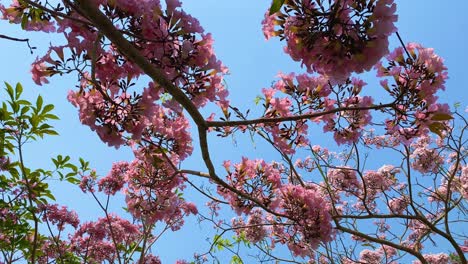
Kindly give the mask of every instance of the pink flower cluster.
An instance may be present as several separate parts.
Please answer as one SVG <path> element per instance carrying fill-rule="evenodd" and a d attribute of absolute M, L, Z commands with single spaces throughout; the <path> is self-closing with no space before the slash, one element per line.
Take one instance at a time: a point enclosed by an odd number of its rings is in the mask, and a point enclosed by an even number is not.
<path fill-rule="evenodd" d="M 349 264 L 361 263 L 370 264 L 390 263 L 394 263 L 396 262 L 391 262 L 389 261 L 392 257 L 397 255 L 397 250 L 394 248 L 385 245 L 381 245 L 378 249 L 374 250 L 365 249 L 360 252 L 359 256 L 359 260 L 355 262 L 349 259 L 345 259 L 342 263 Z"/>
<path fill-rule="evenodd" d="M 350 192 L 355 195 L 361 192 L 362 185 L 357 178 L 355 170 L 349 167 L 343 167 L 338 169 L 330 169 L 327 174 L 328 183 L 333 187 L 334 191 L 345 192 L 348 196 Z"/>
<path fill-rule="evenodd" d="M 444 253 L 440 253 L 438 254 L 424 254 L 423 256 L 425 260 L 426 260 L 428 264 L 447 264 L 452 263 L 449 255 L 448 255 Z M 419 260 L 411 262 L 414 264 L 421 264 L 421 262 Z"/>
<path fill-rule="evenodd" d="M 143 73 L 136 64 L 125 57 L 113 45 L 109 45 L 96 29 L 70 19 L 55 20 L 55 16 L 29 17 L 37 14 L 29 4 L 13 1 L 10 7 L 0 6 L 2 17 L 16 23 L 20 23 L 23 17 L 29 16 L 26 26 L 36 30 L 47 31 L 56 31 L 64 34 L 68 44 L 57 47 L 50 47 L 48 51 L 42 58 L 38 58 L 32 66 L 33 79 L 38 84 L 47 83 L 50 76 L 74 71 L 78 73 L 81 83 L 79 91 L 70 91 L 68 99 L 73 105 L 79 108 L 80 120 L 97 132 L 101 139 L 111 145 L 117 147 L 126 143 L 123 133 L 130 133 L 133 139 L 139 139 L 146 129 L 154 125 L 155 119 L 159 119 L 158 123 L 175 122 L 177 127 L 188 128 L 188 122 L 184 121 L 181 107 L 165 93 L 164 88 L 151 85 L 145 90 L 135 87 L 135 82 Z M 141 1 L 137 0 L 111 1 L 96 1 L 97 7 L 118 26 L 117 27 L 127 39 L 148 61 L 161 70 L 174 85 L 183 91 L 196 107 L 203 107 L 208 101 L 216 103 L 226 112 L 229 104 L 227 97 L 228 93 L 223 84 L 223 76 L 227 73 L 227 69 L 216 57 L 213 50 L 213 40 L 211 34 L 205 34 L 197 19 L 184 12 L 179 1 L 167 0 L 165 6 L 158 1 Z M 57 12 L 66 12 L 67 16 L 79 20 L 88 20 L 67 6 L 64 11 L 57 6 Z M 169 124 L 163 124 L 167 127 L 177 129 Z M 180 146 L 187 145 L 182 140 Z M 170 115 L 169 121 L 163 120 Z M 160 98 L 161 93 L 165 98 Z"/>
<path fill-rule="evenodd" d="M 160 155 L 155 154 L 156 149 L 149 147 L 135 150 L 137 158 L 132 163 L 124 162 L 118 162 L 114 163 L 108 175 L 96 181 L 96 175 L 84 176 L 80 184 L 80 188 L 85 192 L 94 192 L 96 184 L 99 191 L 107 195 L 115 195 L 118 191 L 122 191 L 125 195 L 125 200 L 129 211 L 135 219 L 149 223 L 154 223 L 159 221 L 163 221 L 173 230 L 178 230 L 184 223 L 184 216 L 198 213 L 196 206 L 192 203 L 185 201 L 178 193 L 185 188 L 184 184 L 184 176 L 174 171 L 171 161 L 164 161 L 164 158 Z"/>
<path fill-rule="evenodd" d="M 422 173 L 437 173 L 440 169 L 444 162 L 444 158 L 439 151 L 435 148 L 430 147 L 429 144 L 433 141 L 427 136 L 422 136 L 418 141 L 411 144 L 412 150 L 410 157 L 412 160 L 411 167 L 416 170 Z"/>
<path fill-rule="evenodd" d="M 190 155 L 192 150 L 190 142 L 189 125 L 188 121 L 177 105 L 173 105 L 168 102 L 162 105 L 158 103 L 160 96 L 162 90 L 154 85 L 154 83 L 150 83 L 148 88 L 144 89 L 142 95 L 131 94 L 127 92 L 115 94 L 121 90 L 114 86 L 109 90 L 109 94 L 106 96 L 94 89 L 87 92 L 75 92 L 71 91 L 68 96 L 68 100 L 75 106 L 79 108 L 80 118 L 81 122 L 97 132 L 102 140 L 112 146 L 119 146 L 125 143 L 124 134 L 126 132 L 131 134 L 133 140 L 138 140 L 142 138 L 167 141 L 168 146 L 173 146 L 172 150 L 182 159 Z M 107 97 L 114 98 L 109 101 Z"/>
<path fill-rule="evenodd" d="M 388 206 L 391 212 L 397 214 L 403 214 L 409 204 L 409 198 L 406 196 L 401 196 L 403 197 L 399 197 L 391 199 L 388 203 Z"/>
<path fill-rule="evenodd" d="M 464 199 L 468 200 L 468 166 L 466 165 L 464 166 L 463 166 L 461 170 L 460 181 L 460 191 Z"/>
<path fill-rule="evenodd" d="M 170 226 L 172 230 L 178 230 L 184 223 L 183 217 L 192 214 L 198 214 L 196 206 L 192 203 L 186 201 L 178 195 L 178 191 L 183 189 L 183 179 L 177 172 L 176 174 L 167 162 L 160 162 L 156 167 L 148 160 L 135 160 L 130 164 L 125 176 L 127 186 L 124 190 L 128 209 L 135 218 L 143 220 L 148 223 L 154 223 L 158 221 L 164 221 Z"/>
<path fill-rule="evenodd" d="M 375 199 L 382 193 L 389 190 L 393 186 L 397 185 L 397 181 L 395 175 L 400 170 L 391 165 L 384 165 L 377 171 L 370 170 L 364 172 L 364 187 L 366 188 L 365 199 L 365 203 L 370 206 Z M 364 193 L 361 194 L 364 196 Z"/>
<path fill-rule="evenodd" d="M 111 170 L 106 177 L 100 179 L 98 182 L 99 192 L 103 192 L 107 195 L 114 195 L 120 190 L 124 187 L 125 181 L 125 175 L 128 170 L 130 165 L 126 162 L 118 162 L 113 164 Z"/>
<path fill-rule="evenodd" d="M 234 171 L 231 171 L 231 166 L 230 162 L 225 162 L 224 165 L 228 173 L 226 182 L 240 192 L 256 199 L 266 206 L 273 208 L 276 208 L 278 202 L 275 191 L 282 186 L 281 179 L 281 169 L 274 164 L 269 164 L 262 160 L 250 160 L 243 156 L 241 163 L 235 164 L 234 166 Z M 239 214 L 243 213 L 248 215 L 255 205 L 253 202 L 242 197 L 221 186 L 218 186 L 218 193 L 226 199 L 234 210 Z"/>
<path fill-rule="evenodd" d="M 63 231 L 66 224 L 73 226 L 75 228 L 77 228 L 80 222 L 77 213 L 73 211 L 70 211 L 64 206 L 59 207 L 57 204 L 44 204 L 39 209 L 42 213 L 42 220 L 47 221 L 52 224 L 57 226 L 59 231 Z"/>
<path fill-rule="evenodd" d="M 422 249 L 421 238 L 426 235 L 426 234 L 429 230 L 429 229 L 425 224 L 418 220 L 411 220 L 408 222 L 408 226 L 411 232 L 408 234 L 407 239 L 401 243 L 411 248 L 417 248 Z"/>
<path fill-rule="evenodd" d="M 328 202 L 323 198 L 323 195 L 314 188 L 304 188 L 300 186 L 290 185 L 285 185 L 280 190 L 282 197 L 280 206 L 282 212 L 288 216 L 288 220 L 284 228 L 275 228 L 273 233 L 286 243 L 294 255 L 303 257 L 308 256 L 313 256 L 313 250 L 317 248 L 320 243 L 332 241 L 333 236 L 333 232 L 331 223 L 330 206 Z"/>
<path fill-rule="evenodd" d="M 8 206 L 4 206 L 3 203 L 0 208 L 0 245 L 3 244 L 11 244 L 11 241 L 14 240 L 16 235 L 14 230 L 9 230 L 9 226 L 19 225 L 20 216 L 17 211 L 13 210 L 14 209 Z M 0 195 L 1 193 L 4 197 L 4 193 L 2 189 L 0 189 Z"/>
<path fill-rule="evenodd" d="M 328 115 L 324 117 L 325 124 L 324 129 L 325 132 L 333 131 L 335 141 L 339 144 L 349 144 L 357 141 L 363 132 L 364 127 L 370 123 L 371 119 L 371 115 L 369 110 L 346 110 L 334 115 Z M 373 100 L 371 97 L 367 96 L 362 97 L 358 96 L 354 96 L 345 99 L 339 106 L 345 108 L 360 108 L 372 106 Z"/>
<path fill-rule="evenodd" d="M 126 220 L 114 215 L 109 215 L 109 217 L 100 218 L 94 222 L 87 222 L 81 225 L 75 233 L 70 238 L 71 250 L 78 255 L 88 260 L 88 262 L 99 263 L 106 261 L 112 263 L 116 261 L 118 252 L 116 252 L 116 247 L 128 246 L 138 241 L 141 235 L 140 226 L 135 225 Z"/>
<path fill-rule="evenodd" d="M 313 251 L 323 242 L 331 242 L 333 235 L 329 203 L 323 198 L 323 194 L 314 186 L 303 187 L 290 184 L 284 185 L 281 181 L 282 168 L 278 168 L 276 164 L 269 164 L 261 160 L 250 160 L 244 157 L 242 162 L 233 166 L 229 162 L 225 162 L 224 166 L 228 172 L 227 182 L 240 192 L 256 199 L 269 209 L 283 216 L 277 217 L 270 213 L 263 214 L 261 209 L 252 202 L 239 195 L 224 188 L 218 186 L 218 193 L 226 199 L 232 207 L 240 216 L 234 219 L 232 224 L 235 232 L 239 235 L 243 234 L 250 241 L 256 243 L 268 236 L 272 238 L 272 246 L 276 243 L 286 244 L 294 255 L 304 257 L 313 255 Z M 246 215 L 245 220 L 241 215 Z"/>
<path fill-rule="evenodd" d="M 448 105 L 437 103 L 437 91 L 445 89 L 444 83 L 447 78 L 447 69 L 443 63 L 443 59 L 436 55 L 432 48 L 425 48 L 416 43 L 408 43 L 405 48 L 399 47 L 386 57 L 389 62 L 386 68 L 381 62 L 376 66 L 379 77 L 391 77 L 396 84 L 389 86 L 387 79 L 382 80 L 381 84 L 395 100 L 396 105 L 393 109 L 393 119 L 387 120 L 386 124 L 388 133 L 400 135 L 402 140 L 407 141 L 412 138 L 423 134 L 427 132 L 427 128 L 436 133 L 441 134 L 444 128 L 443 122 L 448 121 L 451 117 Z M 405 58 L 405 49 L 408 51 L 409 57 Z"/>
<path fill-rule="evenodd" d="M 382 263 L 383 253 L 382 255 L 383 252 L 368 250 L 369 249 L 364 249 L 366 250 L 361 251 L 359 256 L 360 256 L 359 262 L 361 263 L 370 264 L 375 264 Z"/>
<path fill-rule="evenodd" d="M 372 145 L 376 147 L 378 149 L 389 147 L 395 147 L 401 144 L 401 142 L 399 136 L 395 136 L 391 134 L 389 135 L 376 135 L 375 131 L 371 129 L 371 130 L 363 134 L 363 143 L 369 146 Z"/>
<path fill-rule="evenodd" d="M 247 224 L 240 218 L 233 220 L 233 228 L 235 228 L 237 235 L 244 234 L 246 239 L 253 243 L 256 243 L 262 240 L 267 236 L 268 232 L 266 226 L 265 228 L 266 223 L 263 216 L 262 211 L 258 209 L 252 210 L 248 219 Z"/>
<path fill-rule="evenodd" d="M 30 12 L 33 10 L 27 4 L 17 0 L 13 0 L 9 7 L 5 7 L 4 5 L 0 4 L 0 19 L 8 20 L 11 23 L 19 24 L 24 23 L 23 25 L 25 30 L 32 31 L 55 32 L 56 29 L 54 21 L 49 21 L 46 16 L 41 15 L 42 12 Z"/>
<path fill-rule="evenodd" d="M 264 116 L 268 118 L 292 116 L 299 109 L 303 109 L 301 114 L 310 113 L 322 106 L 324 101 L 331 91 L 326 79 L 323 77 L 310 76 L 306 74 L 296 75 L 294 73 L 286 74 L 281 73 L 277 76 L 280 78 L 271 88 L 261 90 L 263 91 L 265 104 L 264 105 L 265 109 Z M 265 129 L 272 135 L 275 145 L 286 154 L 291 154 L 295 152 L 295 146 L 306 146 L 309 141 L 307 135 L 309 126 L 303 121 L 297 121 L 287 124 L 283 123 L 282 125 L 278 124 L 264 125 Z M 288 95 L 286 97 L 273 97 L 278 92 Z"/>
<path fill-rule="evenodd" d="M 0 172 L 3 171 L 7 170 L 9 163 L 10 165 L 10 160 L 8 156 L 0 156 Z"/>
<path fill-rule="evenodd" d="M 317 72 L 326 76 L 333 80 L 344 81 L 354 72 L 360 73 L 371 69 L 388 51 L 388 37 L 396 30 L 394 23 L 398 19 L 395 14 L 396 4 L 391 0 L 379 0 L 375 1 L 361 0 L 332 1 L 328 5 L 320 1 L 304 0 L 302 1 L 286 1 L 283 10 L 270 16 L 268 11 L 265 15 L 265 19 L 262 22 L 264 35 L 268 39 L 276 36 L 286 40 L 287 44 L 285 50 L 294 60 L 299 61 L 306 66 L 309 72 Z"/>
<path fill-rule="evenodd" d="M 317 122 L 324 121 L 324 132 L 334 132 L 335 141 L 339 144 L 345 144 L 356 142 L 363 132 L 364 127 L 370 123 L 371 119 L 371 115 L 369 109 L 373 104 L 373 99 L 368 96 L 362 97 L 358 95 L 366 83 L 357 78 L 353 78 L 340 85 L 333 87 L 324 76 L 311 76 L 306 74 L 296 75 L 293 73 L 287 74 L 279 73 L 280 80 L 274 83 L 271 88 L 262 90 L 264 97 L 264 118 L 270 118 L 285 117 L 294 115 L 315 114 L 325 111 L 331 111 L 337 108 L 344 108 L 345 110 L 336 113 L 320 115 L 311 119 L 312 121 Z M 272 135 L 273 141 L 276 147 L 286 154 L 291 154 L 295 153 L 295 148 L 300 147 L 307 146 L 309 142 L 307 135 L 309 127 L 306 121 L 301 120 L 274 124 L 266 124 L 262 125 L 266 131 Z M 341 96 L 338 100 L 329 97 L 332 91 Z M 286 94 L 284 97 L 274 95 L 279 92 Z"/>

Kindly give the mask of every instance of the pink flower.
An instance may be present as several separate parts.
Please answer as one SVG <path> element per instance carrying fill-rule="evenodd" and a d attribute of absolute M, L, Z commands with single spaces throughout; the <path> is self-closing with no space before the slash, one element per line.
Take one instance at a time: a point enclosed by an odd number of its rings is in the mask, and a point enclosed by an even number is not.
<path fill-rule="evenodd" d="M 426 261 L 430 264 L 449 264 L 450 262 L 450 258 L 447 254 L 443 253 L 438 253 L 440 254 L 424 254 L 423 256 Z M 419 264 L 422 262 L 418 261 L 413 261 L 413 264 Z"/>
<path fill-rule="evenodd" d="M 399 134 L 403 142 L 410 143 L 412 138 L 426 134 L 429 127 L 445 127 L 444 122 L 448 120 L 451 115 L 448 105 L 437 103 L 437 91 L 446 89 L 444 85 L 447 78 L 447 69 L 443 63 L 443 59 L 436 55 L 432 48 L 425 48 L 416 43 L 410 43 L 405 46 L 411 57 L 405 59 L 405 54 L 403 48 L 398 48 L 386 57 L 389 62 L 389 67 L 384 67 L 380 62 L 376 67 L 378 71 L 378 76 L 387 77 L 394 80 L 395 85 L 388 86 L 388 81 L 383 81 L 383 86 L 390 95 L 396 99 L 397 107 L 394 108 L 393 119 L 388 121 L 387 130 L 389 134 Z M 440 115 L 445 116 L 445 120 L 440 120 Z M 400 87 L 408 87 L 402 91 Z M 439 134 L 443 132 L 441 128 Z"/>
<path fill-rule="evenodd" d="M 409 201 L 408 197 L 404 196 L 401 197 L 395 198 L 394 198 L 389 201 L 388 206 L 391 212 L 397 214 L 403 214 L 404 211 L 407 207 L 409 203 Z"/>
<path fill-rule="evenodd" d="M 77 229 L 79 222 L 78 216 L 75 211 L 70 211 L 64 206 L 59 207 L 55 204 L 48 204 L 42 206 L 39 208 L 43 215 L 42 220 L 44 221 L 48 221 L 52 224 L 57 226 L 58 230 L 63 231 L 67 223 Z"/>
<path fill-rule="evenodd" d="M 433 148 L 429 147 L 430 139 L 428 136 L 425 136 L 420 138 L 417 142 L 412 144 L 413 149 L 410 157 L 412 160 L 411 167 L 416 170 L 422 173 L 427 173 L 431 172 L 433 173 L 437 173 L 444 162 L 444 158 L 439 154 L 438 150 Z"/>
<path fill-rule="evenodd" d="M 38 60 L 36 60 L 36 61 L 32 66 L 31 71 L 33 80 L 37 85 L 41 85 L 44 83 L 49 83 L 48 79 L 46 77 L 50 76 L 50 72 L 46 69 L 48 68 L 45 62 L 42 62 Z"/>
<path fill-rule="evenodd" d="M 123 188 L 125 181 L 125 173 L 127 172 L 129 164 L 126 162 L 118 162 L 113 164 L 111 170 L 107 176 L 99 180 L 98 183 L 99 191 L 103 191 L 105 194 L 110 195 L 115 195 L 115 193 Z"/>
<path fill-rule="evenodd" d="M 321 242 L 328 242 L 332 240 L 333 234 L 331 222 L 331 217 L 329 213 L 330 205 L 323 199 L 322 195 L 313 188 L 307 189 L 300 186 L 288 185 L 284 185 L 280 191 L 282 196 L 281 207 L 283 213 L 287 215 L 290 220 L 291 227 L 287 228 L 286 233 L 280 234 L 276 234 L 282 236 L 294 236 L 294 234 L 299 234 L 299 240 L 296 240 L 291 237 L 285 239 L 288 243 L 288 247 L 295 256 L 311 256 L 313 249 L 316 249 Z"/>
<path fill-rule="evenodd" d="M 343 167 L 339 169 L 330 169 L 327 174 L 328 179 L 328 183 L 339 191 L 343 191 L 347 193 L 347 194 L 351 193 L 356 195 L 356 194 L 360 193 L 361 185 L 357 178 L 355 170 L 349 167 Z"/>
<path fill-rule="evenodd" d="M 380 264 L 383 256 L 382 252 L 378 251 L 373 251 L 366 249 L 360 252 L 360 257 L 359 261 L 362 263 L 371 264 Z"/>
<path fill-rule="evenodd" d="M 234 165 L 234 171 L 231 172 L 230 163 L 225 161 L 224 165 L 228 173 L 227 178 L 227 183 L 239 191 L 257 199 L 265 205 L 274 208 L 277 199 L 275 191 L 281 187 L 281 170 L 274 163 L 269 164 L 262 160 L 250 160 L 244 157 L 240 163 Z M 226 199 L 237 214 L 249 214 L 255 205 L 253 202 L 245 199 L 225 188 L 218 186 L 218 193 Z"/>
<path fill-rule="evenodd" d="M 343 82 L 354 72 L 361 72 L 370 70 L 375 63 L 388 52 L 388 38 L 396 29 L 393 23 L 397 21 L 396 10 L 396 4 L 391 0 L 378 0 L 371 5 L 365 6 L 364 10 L 356 8 L 353 1 L 344 1 L 336 4 L 341 6 L 332 10 L 317 5 L 312 1 L 303 2 L 299 5 L 294 2 L 286 2 L 284 10 L 270 16 L 268 11 L 265 15 L 265 19 L 261 22 L 266 39 L 276 36 L 286 39 L 287 45 L 284 50 L 295 60 L 306 66 L 309 72 L 317 72 L 329 77 L 333 81 Z M 369 11 L 373 15 L 367 15 Z"/>
<path fill-rule="evenodd" d="M 268 40 L 272 37 L 274 37 L 278 35 L 278 34 L 275 30 L 275 25 L 276 15 L 269 15 L 269 11 L 267 11 L 264 16 L 264 20 L 262 22 L 262 29 L 266 40 Z"/>

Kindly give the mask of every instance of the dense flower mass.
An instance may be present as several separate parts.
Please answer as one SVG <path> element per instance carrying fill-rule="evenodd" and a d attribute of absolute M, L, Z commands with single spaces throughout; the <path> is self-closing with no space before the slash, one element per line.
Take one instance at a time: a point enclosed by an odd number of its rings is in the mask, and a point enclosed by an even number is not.
<path fill-rule="evenodd" d="M 367 249 L 362 251 L 361 250 L 360 256 L 360 260 L 359 258 L 360 263 L 373 264 L 381 263 L 383 255 L 382 252 L 376 251 L 372 251 Z"/>
<path fill-rule="evenodd" d="M 42 221 L 48 221 L 51 225 L 56 225 L 59 231 L 64 230 L 66 224 L 73 226 L 75 228 L 77 228 L 79 224 L 79 219 L 77 213 L 73 211 L 69 211 L 66 207 L 62 206 L 60 207 L 55 204 L 48 204 L 41 207 L 42 217 Z"/>
<path fill-rule="evenodd" d="M 233 226 L 236 230 L 236 233 L 240 236 L 245 235 L 246 239 L 253 243 L 256 243 L 264 239 L 268 234 L 265 221 L 261 210 L 255 208 L 250 215 L 246 224 L 242 219 L 233 219 Z"/>
<path fill-rule="evenodd" d="M 466 165 L 461 169 L 460 184 L 460 191 L 464 198 L 468 200 L 468 166 Z"/>
<path fill-rule="evenodd" d="M 447 78 L 447 69 L 444 64 L 442 58 L 435 54 L 433 49 L 424 47 L 416 43 L 410 43 L 403 47 L 399 47 L 386 57 L 389 62 L 386 68 L 381 62 L 376 66 L 379 77 L 387 77 L 393 80 L 395 84 L 390 86 L 387 79 L 382 80 L 381 84 L 395 100 L 396 105 L 392 111 L 393 119 L 388 119 L 386 125 L 388 133 L 400 135 L 401 140 L 407 141 L 412 138 L 426 133 L 428 129 L 434 133 L 441 134 L 447 128 L 442 122 L 452 119 L 448 105 L 438 103 L 436 93 L 440 90 L 445 90 L 445 81 Z"/>
<path fill-rule="evenodd" d="M 417 141 L 410 145 L 413 147 L 412 153 L 410 157 L 413 161 L 411 165 L 414 169 L 422 173 L 438 173 L 440 166 L 444 163 L 444 159 L 436 148 L 434 148 L 429 145 L 432 141 L 428 136 L 423 136 Z"/>
<path fill-rule="evenodd" d="M 388 165 L 383 166 L 377 171 L 370 170 L 365 172 L 363 177 L 364 179 L 364 184 L 367 192 L 364 194 L 368 200 L 368 201 L 372 201 L 380 194 L 385 191 L 389 190 L 392 186 L 396 184 L 396 179 L 394 174 L 398 172 L 398 169 L 395 169 L 394 166 Z"/>
<path fill-rule="evenodd" d="M 333 236 L 333 232 L 331 222 L 331 216 L 329 210 L 331 209 L 329 204 L 315 188 L 305 188 L 293 185 L 286 185 L 280 189 L 282 197 L 281 209 L 289 218 L 288 225 L 284 230 L 275 229 L 276 235 L 283 238 L 294 255 L 301 256 L 312 256 L 315 249 L 323 242 L 328 242 L 332 240 Z"/>
<path fill-rule="evenodd" d="M 332 85 L 324 75 L 314 76 L 307 74 L 297 75 L 293 73 L 287 74 L 279 73 L 279 79 L 270 88 L 262 90 L 264 103 L 264 118 L 278 118 L 291 116 L 295 114 L 306 115 L 317 115 L 311 121 L 324 123 L 323 131 L 334 133 L 334 140 L 339 144 L 350 144 L 357 141 L 363 133 L 364 129 L 371 121 L 371 113 L 368 109 L 374 107 L 372 96 L 359 96 L 366 83 L 357 77 L 346 80 L 343 84 Z M 307 136 L 309 125 L 304 118 L 297 121 L 267 124 L 262 125 L 266 131 L 271 134 L 275 144 L 283 153 L 294 154 L 297 148 L 307 146 L 310 142 Z M 344 110 L 326 114 L 318 114 L 321 112 L 334 111 L 340 108 Z"/>
<path fill-rule="evenodd" d="M 450 256 L 444 253 L 441 253 L 437 254 L 426 254 L 424 255 L 424 259 L 430 264 L 447 264 L 451 263 L 450 258 Z M 414 261 L 413 264 L 419 264 L 422 262 L 418 261 Z"/>
<path fill-rule="evenodd" d="M 227 182 L 238 191 L 244 195 L 244 197 L 237 194 L 221 186 L 218 187 L 218 193 L 225 198 L 238 214 L 244 213 L 249 214 L 255 205 L 255 203 L 245 198 L 245 196 L 253 197 L 264 205 L 272 208 L 276 207 L 278 202 L 275 191 L 282 186 L 281 177 L 281 168 L 279 168 L 274 164 L 269 164 L 262 160 L 250 160 L 244 157 L 241 163 L 234 165 L 234 171 L 231 171 L 231 166 L 230 162 L 225 162 L 224 165 L 228 173 Z"/>
<path fill-rule="evenodd" d="M 24 24 L 27 29 L 45 31 L 57 31 L 64 34 L 68 44 L 61 46 L 51 46 L 44 56 L 36 60 L 31 69 L 34 81 L 40 85 L 47 82 L 50 76 L 76 71 L 81 81 L 78 91 L 70 91 L 68 100 L 79 109 L 81 122 L 96 131 L 102 140 L 115 147 L 125 144 L 124 133 L 129 133 L 135 139 L 139 139 L 147 127 L 153 124 L 150 116 L 169 116 L 171 111 L 182 117 L 180 106 L 170 98 L 164 89 L 152 84 L 146 89 L 140 89 L 134 85 L 143 72 L 139 67 L 120 53 L 115 46 L 106 44 L 105 38 L 95 29 L 67 19 L 54 21 L 51 16 L 42 14 L 34 8 L 22 2 L 15 1 L 8 7 L 0 6 L 3 17 L 11 22 Z M 96 2 L 107 16 L 114 18 L 114 23 L 120 23 L 119 28 L 131 43 L 148 61 L 161 70 L 174 85 L 183 91 L 196 107 L 202 107 L 209 101 L 217 103 L 225 112 L 228 108 L 227 91 L 223 85 L 223 76 L 228 70 L 216 57 L 213 50 L 213 40 L 211 34 L 205 34 L 197 19 L 183 12 L 180 1 L 167 1 L 164 6 L 158 1 L 132 1 L 102 1 Z M 70 10 L 70 16 L 78 20 L 86 20 L 74 10 Z M 163 105 L 163 110 L 156 107 Z M 39 17 L 30 16 L 37 13 Z"/>
<path fill-rule="evenodd" d="M 307 0 L 285 1 L 283 11 L 271 14 L 267 12 L 262 23 L 266 39 L 277 36 L 286 40 L 287 44 L 285 50 L 294 60 L 299 61 L 306 66 L 309 72 L 317 72 L 325 75 L 334 80 L 341 81 L 346 80 L 354 72 L 361 72 L 370 70 L 388 51 L 388 37 L 396 30 L 394 23 L 398 19 L 395 14 L 396 4 L 391 0 L 384 0 L 370 1 L 366 0 L 350 1 L 330 1 L 327 5 L 323 1 Z"/>
<path fill-rule="evenodd" d="M 130 165 L 126 162 L 119 162 L 113 164 L 111 170 L 107 176 L 103 178 L 100 179 L 98 183 L 99 189 L 99 191 L 101 191 L 108 195 L 115 195 L 118 191 L 122 189 L 125 183 L 125 174 L 128 170 Z"/>
<path fill-rule="evenodd" d="M 362 134 L 364 127 L 368 125 L 371 121 L 371 116 L 369 110 L 349 110 L 340 112 L 338 115 L 330 115 L 325 118 L 324 132 L 334 131 L 334 140 L 339 144 L 349 144 L 357 141 Z M 341 104 L 340 107 L 347 108 L 362 108 L 371 107 L 373 100 L 371 97 L 367 96 L 362 97 L 358 96 L 354 96 L 345 99 Z"/>
<path fill-rule="evenodd" d="M 78 229 L 70 238 L 70 242 L 71 250 L 79 255 L 84 256 L 91 262 L 100 263 L 106 261 L 111 263 L 117 260 L 117 245 L 128 245 L 137 241 L 141 235 L 140 227 L 126 220 L 114 215 L 109 215 L 108 217 L 100 218 L 96 221 L 83 223 Z"/>
<path fill-rule="evenodd" d="M 360 182 L 358 180 L 356 175 L 356 171 L 349 167 L 345 167 L 337 169 L 330 169 L 327 174 L 328 182 L 333 187 L 338 191 L 355 194 L 359 193 L 362 187 Z"/>

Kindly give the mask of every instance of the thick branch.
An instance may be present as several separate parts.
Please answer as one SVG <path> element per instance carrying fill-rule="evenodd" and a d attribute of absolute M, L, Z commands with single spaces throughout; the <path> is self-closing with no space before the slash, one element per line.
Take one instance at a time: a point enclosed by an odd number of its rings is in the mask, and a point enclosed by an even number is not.
<path fill-rule="evenodd" d="M 212 180 L 223 187 L 243 198 L 253 202 L 266 211 L 278 216 L 288 217 L 277 212 L 273 211 L 258 200 L 238 190 L 231 186 L 216 175 L 215 169 L 210 157 L 207 139 L 207 129 L 208 127 L 206 122 L 201 114 L 189 98 L 166 77 L 161 70 L 152 65 L 129 41 L 122 36 L 122 33 L 117 30 L 109 19 L 98 9 L 93 1 L 89 0 L 78 0 L 78 6 L 72 6 L 86 16 L 102 34 L 106 36 L 118 49 L 125 56 L 141 68 L 141 70 L 167 91 L 189 114 L 198 127 L 200 146 L 203 159 L 206 165 Z"/>

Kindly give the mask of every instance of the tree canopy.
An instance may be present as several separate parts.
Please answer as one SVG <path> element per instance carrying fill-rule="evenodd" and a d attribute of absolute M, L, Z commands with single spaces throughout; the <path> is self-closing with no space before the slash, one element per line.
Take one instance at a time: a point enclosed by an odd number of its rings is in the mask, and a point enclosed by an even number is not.
<path fill-rule="evenodd" d="M 0 263 L 161 263 L 164 252 L 158 251 L 157 243 L 166 233 L 180 231 L 187 219 L 195 217 L 203 227 L 214 231 L 205 250 L 176 263 L 224 262 L 227 257 L 231 263 L 271 262 L 292 263 L 467 263 L 468 239 L 464 230 L 468 192 L 466 113 L 460 104 L 452 106 L 438 98 L 447 88 L 448 68 L 434 49 L 415 42 L 405 43 L 396 26 L 398 10 L 394 0 L 273 0 L 261 23 L 264 38 L 281 40 L 288 56 L 302 67 L 302 72 L 279 73 L 269 87 L 258 89 L 260 96 L 250 99 L 253 105 L 236 105 L 230 101 L 227 80 L 228 68 L 215 53 L 213 35 L 205 31 L 198 19 L 186 12 L 179 0 L 23 0 L 0 2 L 1 17 L 21 30 L 62 35 L 65 43 L 53 43 L 31 65 L 32 78 L 37 85 L 52 83 L 66 75 L 77 77 L 76 87 L 68 92 L 67 100 L 77 109 L 80 122 L 94 131 L 102 142 L 113 148 L 132 150 L 133 159 L 113 163 L 107 175 L 93 169 L 93 160 L 63 155 L 52 157 L 53 167 L 32 168 L 24 158 L 27 144 L 58 134 L 51 122 L 58 119 L 53 106 L 39 96 L 33 100 L 23 99 L 23 85 L 6 83 L 0 114 Z M 101 212 L 92 221 L 82 221 L 77 213 L 54 197 L 54 180 L 66 183 L 94 200 Z M 213 150 L 213 140 L 227 148 L 238 138 L 263 146 L 253 154 L 246 152 L 234 159 L 223 159 L 224 151 Z M 9 35 L 0 35 L 5 40 L 23 43 L 34 53 L 33 40 Z M 189 159 L 197 159 L 204 169 L 195 170 L 186 165 Z M 377 86 L 365 83 L 370 72 L 375 72 Z M 389 50 L 389 38 L 398 39 L 399 47 Z M 331 144 L 322 144 L 327 134 L 334 140 Z M 267 160 L 262 153 L 274 154 L 275 160 Z M 119 203 L 119 210 L 110 206 L 111 202 Z"/>

